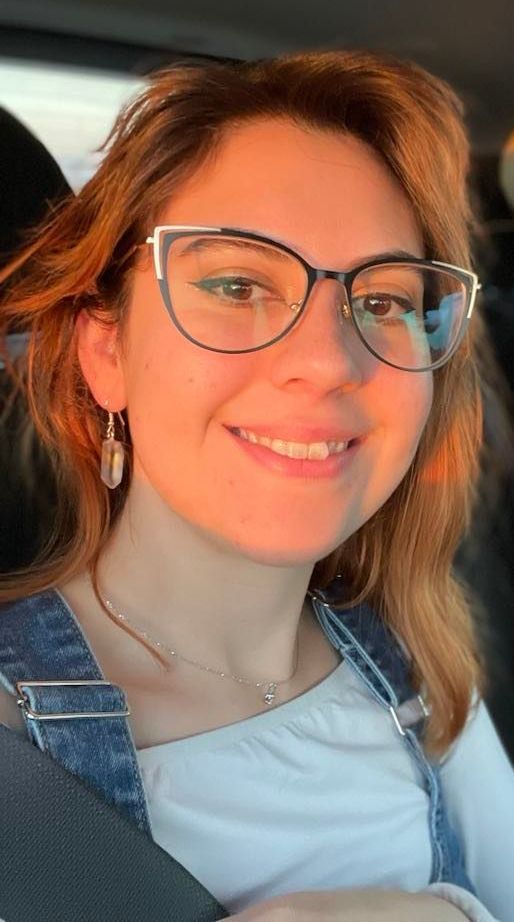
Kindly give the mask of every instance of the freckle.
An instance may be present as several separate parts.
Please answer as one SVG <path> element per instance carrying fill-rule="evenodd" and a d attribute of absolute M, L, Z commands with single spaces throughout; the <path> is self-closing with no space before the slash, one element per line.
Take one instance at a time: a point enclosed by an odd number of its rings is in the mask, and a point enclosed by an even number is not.
<path fill-rule="evenodd" d="M 147 371 L 150 365 L 150 360 L 149 360 L 145 362 L 144 366 L 144 370 Z"/>

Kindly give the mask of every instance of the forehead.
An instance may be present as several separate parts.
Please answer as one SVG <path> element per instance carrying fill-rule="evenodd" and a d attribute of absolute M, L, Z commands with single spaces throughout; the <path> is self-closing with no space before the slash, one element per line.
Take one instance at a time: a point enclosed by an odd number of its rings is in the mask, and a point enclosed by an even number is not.
<path fill-rule="evenodd" d="M 285 120 L 260 119 L 228 130 L 214 159 L 202 166 L 173 196 L 162 216 L 163 223 L 211 224 L 236 227 L 275 237 L 296 249 L 307 259 L 322 265 L 340 268 L 376 252 L 402 248 L 423 256 L 422 235 L 411 206 L 399 182 L 376 151 L 352 136 L 300 126 Z"/>

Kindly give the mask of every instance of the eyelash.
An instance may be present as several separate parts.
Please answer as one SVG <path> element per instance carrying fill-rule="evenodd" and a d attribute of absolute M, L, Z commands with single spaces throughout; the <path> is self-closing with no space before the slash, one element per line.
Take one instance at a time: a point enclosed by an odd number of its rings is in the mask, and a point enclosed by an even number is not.
<path fill-rule="evenodd" d="M 206 279 L 199 283 L 191 282 L 192 285 L 219 298 L 220 296 L 215 294 L 214 289 L 221 288 L 225 285 L 233 284 L 247 285 L 253 288 L 259 288 L 273 295 L 273 291 L 255 280 L 242 276 L 222 276 L 211 279 Z M 243 301 L 238 303 L 244 303 Z"/>

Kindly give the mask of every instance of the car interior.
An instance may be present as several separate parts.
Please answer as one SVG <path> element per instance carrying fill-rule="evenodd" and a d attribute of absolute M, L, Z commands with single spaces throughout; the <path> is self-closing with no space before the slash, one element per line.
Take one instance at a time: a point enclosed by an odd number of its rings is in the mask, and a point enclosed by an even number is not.
<path fill-rule="evenodd" d="M 484 358 L 484 449 L 481 490 L 470 532 L 462 541 L 455 560 L 455 572 L 470 587 L 490 676 L 487 704 L 505 748 L 514 762 L 514 417 L 514 7 L 511 0 L 460 0 L 419 5 L 400 0 L 348 2 L 289 0 L 251 4 L 230 0 L 146 0 L 145 4 L 129 0 L 1 0 L 0 13 L 0 264 L 4 263 L 51 201 L 79 191 L 101 161 L 101 146 L 121 105 L 137 91 L 151 71 L 176 61 L 257 59 L 312 48 L 371 48 L 411 59 L 451 83 L 462 99 L 472 144 L 471 184 L 477 222 L 474 257 L 482 285 L 481 306 L 490 339 L 490 351 Z M 52 521 L 56 487 L 49 462 L 28 420 L 24 402 L 0 360 L 0 572 L 8 572 L 30 562 L 45 541 Z M 12 357 L 24 353 L 24 332 L 13 330 L 7 346 Z"/>

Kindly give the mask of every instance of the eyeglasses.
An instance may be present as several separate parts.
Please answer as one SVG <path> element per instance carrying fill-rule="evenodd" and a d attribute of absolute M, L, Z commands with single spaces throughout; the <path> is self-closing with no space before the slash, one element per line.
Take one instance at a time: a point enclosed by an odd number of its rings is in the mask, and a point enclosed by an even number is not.
<path fill-rule="evenodd" d="M 200 347 L 211 351 L 237 354 L 261 350 L 284 338 L 295 326 L 304 312 L 313 286 L 318 279 L 334 279 L 340 282 L 343 290 L 342 317 L 351 321 L 362 343 L 375 357 L 393 367 L 408 371 L 428 371 L 442 366 L 457 349 L 465 333 L 480 285 L 477 275 L 470 271 L 437 261 L 394 255 L 387 258 L 370 260 L 347 272 L 322 269 L 311 265 L 291 248 L 268 237 L 236 229 L 212 227 L 167 225 L 157 227 L 145 243 L 152 244 L 155 272 L 165 306 L 176 327 L 186 338 Z"/>

